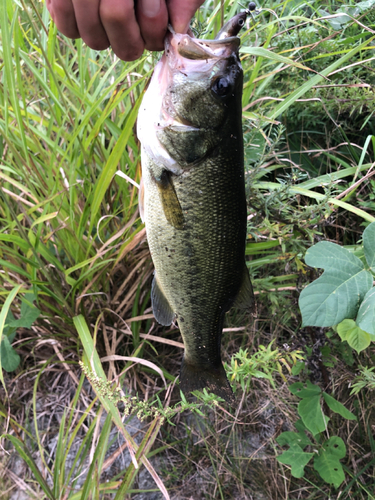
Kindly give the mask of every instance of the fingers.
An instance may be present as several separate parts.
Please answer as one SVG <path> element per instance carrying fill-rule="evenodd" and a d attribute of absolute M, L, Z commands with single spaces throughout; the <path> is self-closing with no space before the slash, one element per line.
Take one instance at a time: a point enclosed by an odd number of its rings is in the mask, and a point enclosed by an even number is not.
<path fill-rule="evenodd" d="M 142 55 L 144 48 L 151 50 L 162 50 L 168 22 L 168 15 L 165 0 L 139 0 L 136 7 L 137 17 L 133 0 L 46 0 L 48 9 L 59 31 L 70 38 L 76 38 L 81 37 L 90 48 L 97 50 L 102 50 L 111 46 L 115 54 L 122 60 L 131 61 L 137 59 Z"/>
<path fill-rule="evenodd" d="M 162 50 L 165 35 L 169 19 L 176 31 L 182 33 L 186 32 L 191 18 L 198 7 L 202 4 L 204 0 L 64 0 L 46 0 L 47 7 L 59 31 L 70 38 L 77 38 L 81 37 L 88 46 L 96 50 L 102 50 L 111 46 L 115 54 L 122 60 L 131 61 L 141 56 L 144 49 L 153 50 Z"/>
<path fill-rule="evenodd" d="M 167 4 L 168 8 L 170 22 L 172 26 L 177 33 L 185 33 L 189 27 L 190 20 L 193 16 L 198 8 L 204 3 L 204 0 L 169 0 Z"/>
<path fill-rule="evenodd" d="M 122 60 L 131 61 L 139 58 L 142 54 L 145 46 L 135 14 L 133 0 L 101 0 L 99 12 L 101 21 L 106 32 L 111 46 L 115 54 Z"/>
<path fill-rule="evenodd" d="M 68 0 L 73 2 L 75 17 L 80 36 L 89 47 L 96 50 L 103 50 L 109 47 L 110 43 L 100 17 L 99 9 L 100 5 L 100 0 Z"/>
<path fill-rule="evenodd" d="M 81 37 L 77 25 L 73 5 L 71 0 L 46 0 L 46 4 L 52 18 L 56 25 L 58 30 L 66 36 L 73 39 Z"/>
<path fill-rule="evenodd" d="M 136 13 L 143 40 L 144 40 L 146 49 L 155 51 L 164 49 L 164 38 L 167 30 L 168 22 L 168 11 L 164 0 L 138 0 L 136 7 Z"/>

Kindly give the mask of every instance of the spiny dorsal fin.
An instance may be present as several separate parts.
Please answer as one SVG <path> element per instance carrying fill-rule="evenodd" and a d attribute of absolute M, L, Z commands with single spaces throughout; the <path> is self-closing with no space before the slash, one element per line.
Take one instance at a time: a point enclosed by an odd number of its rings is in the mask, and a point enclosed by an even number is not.
<path fill-rule="evenodd" d="M 157 275 L 155 274 L 152 284 L 151 295 L 151 300 L 153 312 L 154 316 L 158 323 L 165 326 L 169 326 L 172 322 L 175 316 L 175 314 L 172 309 L 168 301 L 160 287 L 157 279 Z"/>

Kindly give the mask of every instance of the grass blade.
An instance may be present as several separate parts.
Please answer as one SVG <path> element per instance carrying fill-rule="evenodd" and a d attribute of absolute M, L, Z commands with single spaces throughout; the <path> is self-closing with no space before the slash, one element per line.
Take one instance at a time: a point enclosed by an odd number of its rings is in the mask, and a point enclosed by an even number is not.
<path fill-rule="evenodd" d="M 319 75 L 316 75 L 309 80 L 304 84 L 289 95 L 284 101 L 277 105 L 275 107 L 267 116 L 269 119 L 273 120 L 283 113 L 299 98 L 303 95 L 315 85 L 317 85 L 324 77 L 328 77 L 328 75 L 343 64 L 343 63 L 351 58 L 368 45 L 375 39 L 375 37 L 371 37 L 361 44 L 355 47 L 346 54 L 322 71 L 321 71 Z"/>

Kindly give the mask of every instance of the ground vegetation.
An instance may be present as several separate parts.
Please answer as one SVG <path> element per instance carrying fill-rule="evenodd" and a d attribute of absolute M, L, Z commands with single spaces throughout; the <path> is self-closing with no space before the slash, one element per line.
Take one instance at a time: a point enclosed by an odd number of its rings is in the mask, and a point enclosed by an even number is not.
<path fill-rule="evenodd" d="M 15 0 L 0 5 L 0 341 L 0 422 L 1 426 L 0 499 L 173 499 L 366 500 L 375 498 L 374 318 L 373 311 L 375 188 L 375 1 L 344 0 L 289 0 L 258 3 L 241 35 L 241 57 L 244 70 L 243 123 L 248 211 L 247 264 L 251 274 L 257 301 L 256 315 L 234 309 L 227 314 L 222 346 L 227 371 L 238 401 L 233 409 L 206 393 L 189 402 L 181 396 L 176 381 L 184 348 L 176 326 L 164 328 L 155 323 L 149 303 L 153 268 L 136 200 L 140 181 L 140 154 L 135 125 L 144 90 L 159 55 L 147 53 L 137 62 L 123 63 L 109 51 L 98 53 L 57 33 L 43 2 Z M 331 293 L 320 289 L 321 302 L 358 285 L 360 300 L 341 295 L 337 307 L 341 316 L 332 321 L 307 311 L 302 299 L 332 271 L 324 245 L 348 261 L 349 276 L 359 272 L 357 284 L 340 274 L 343 286 Z M 191 24 L 197 36 L 213 37 L 224 21 L 244 7 L 236 0 L 206 1 Z"/>

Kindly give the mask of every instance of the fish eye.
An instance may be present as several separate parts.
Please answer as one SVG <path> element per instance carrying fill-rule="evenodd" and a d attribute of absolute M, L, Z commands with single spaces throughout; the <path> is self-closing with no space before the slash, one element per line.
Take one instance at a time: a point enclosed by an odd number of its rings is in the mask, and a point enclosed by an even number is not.
<path fill-rule="evenodd" d="M 227 77 L 223 76 L 221 77 L 216 78 L 212 86 L 212 89 L 215 94 L 221 97 L 223 97 L 227 96 L 231 89 L 230 83 Z"/>

